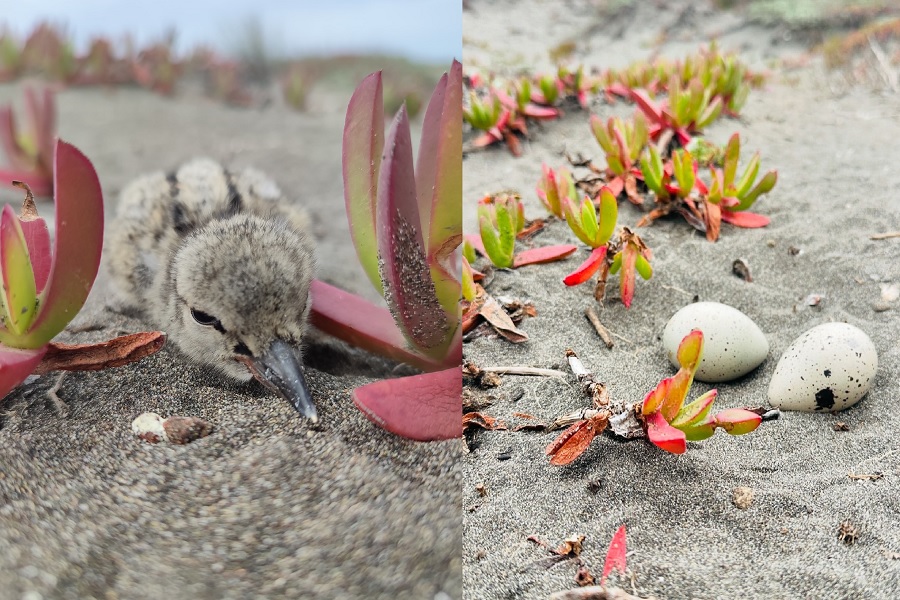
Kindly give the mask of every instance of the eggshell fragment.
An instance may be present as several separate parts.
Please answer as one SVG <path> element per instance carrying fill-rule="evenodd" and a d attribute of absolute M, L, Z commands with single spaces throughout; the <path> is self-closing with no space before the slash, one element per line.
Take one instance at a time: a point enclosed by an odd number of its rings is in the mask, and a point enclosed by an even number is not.
<path fill-rule="evenodd" d="M 801 335 L 790 345 L 779 360 L 769 386 L 768 397 L 772 405 L 783 410 L 833 412 L 845 409 L 859 402 L 869 389 L 877 371 L 877 352 L 869 336 L 856 327 L 846 323 L 827 323 L 812 328 Z"/>
<path fill-rule="evenodd" d="M 730 306 L 714 302 L 697 302 L 686 306 L 675 313 L 666 325 L 663 335 L 663 345 L 670 361 L 677 369 L 679 365 L 676 357 L 679 343 L 693 329 L 702 330 L 704 337 L 703 353 L 695 379 L 705 382 L 723 382 L 732 380 L 747 374 L 761 364 L 768 355 L 769 343 L 760 329 L 746 314 Z"/>

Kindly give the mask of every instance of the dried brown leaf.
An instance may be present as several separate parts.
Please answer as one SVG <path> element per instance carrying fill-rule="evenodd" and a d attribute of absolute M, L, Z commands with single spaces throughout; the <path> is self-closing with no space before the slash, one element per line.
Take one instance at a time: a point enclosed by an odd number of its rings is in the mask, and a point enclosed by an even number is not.
<path fill-rule="evenodd" d="M 101 343 L 72 345 L 51 342 L 42 361 L 35 370 L 36 375 L 57 370 L 77 371 L 96 370 L 118 367 L 134 362 L 155 353 L 162 348 L 166 340 L 166 333 L 156 331 L 154 332 L 143 332 L 122 336 Z"/>
<path fill-rule="evenodd" d="M 486 430 L 505 430 L 506 426 L 502 421 L 479 412 L 472 412 L 462 415 L 462 421 L 463 429 L 470 427 L 479 427 Z"/>

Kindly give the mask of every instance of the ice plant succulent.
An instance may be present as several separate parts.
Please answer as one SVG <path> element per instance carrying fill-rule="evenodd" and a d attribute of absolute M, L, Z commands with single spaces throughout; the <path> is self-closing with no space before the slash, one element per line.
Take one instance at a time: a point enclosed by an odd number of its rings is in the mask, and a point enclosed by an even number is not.
<path fill-rule="evenodd" d="M 574 200 L 577 196 L 575 182 L 570 171 L 562 166 L 554 172 L 545 162 L 542 166 L 542 176 L 536 188 L 537 195 L 549 212 L 560 218 L 564 218 L 563 201 L 566 197 Z"/>
<path fill-rule="evenodd" d="M 567 286 L 579 285 L 589 280 L 596 272 L 600 271 L 595 297 L 599 288 L 604 287 L 611 263 L 607 260 L 610 240 L 614 232 L 618 213 L 617 200 L 609 188 L 603 187 L 599 197 L 599 214 L 589 197 L 585 196 L 580 207 L 566 197 L 564 206 L 567 223 L 578 238 L 592 249 L 590 256 L 574 271 L 563 279 Z M 601 294 L 598 300 L 603 298 Z"/>
<path fill-rule="evenodd" d="M 721 206 L 721 220 L 742 227 L 763 227 L 770 222 L 768 217 L 748 212 L 760 195 L 770 192 L 777 182 L 777 172 L 771 169 L 757 182 L 760 165 L 760 156 L 758 152 L 753 156 L 740 178 L 736 181 L 740 152 L 740 135 L 736 133 L 731 136 L 725 150 L 723 169 L 711 168 L 712 181 L 706 197 L 708 202 Z"/>
<path fill-rule="evenodd" d="M 9 168 L 0 168 L 0 181 L 8 185 L 14 180 L 26 182 L 37 196 L 48 196 L 53 194 L 53 163 L 56 116 L 55 94 L 49 87 L 38 91 L 31 87 L 24 87 L 27 126 L 20 130 L 16 125 L 14 114 L 11 106 L 0 107 L 0 142 L 7 157 Z"/>
<path fill-rule="evenodd" d="M 712 184 L 709 186 L 697 176 L 699 164 L 686 149 L 673 151 L 671 160 L 664 164 L 655 147 L 651 146 L 641 158 L 641 175 L 648 189 L 654 192 L 657 207 L 645 215 L 637 225 L 643 226 L 662 216 L 675 212 L 679 213 L 693 226 L 706 234 L 707 239 L 714 242 L 718 239 L 722 221 L 744 228 L 764 227 L 770 222 L 767 217 L 747 211 L 760 195 L 770 192 L 777 181 L 777 171 L 770 171 L 757 182 L 756 178 L 759 170 L 759 153 L 753 157 L 739 180 L 735 181 L 738 166 L 740 147 L 739 134 L 733 134 L 725 148 L 723 156 L 723 169 L 710 166 Z"/>
<path fill-rule="evenodd" d="M 50 343 L 79 311 L 88 296 L 99 267 L 103 236 L 103 200 L 99 181 L 91 163 L 79 150 L 65 142 L 57 141 L 53 154 L 53 166 L 56 212 L 55 240 L 52 244 L 46 222 L 37 214 L 32 195 L 26 184 L 18 184 L 28 190 L 21 214 L 17 216 L 11 206 L 5 205 L 0 213 L 0 273 L 3 283 L 0 299 L 0 399 L 32 373 L 58 369 L 75 370 L 90 370 L 125 364 L 154 352 L 162 347 L 166 337 L 160 333 L 137 334 L 94 345 L 69 346 Z"/>
<path fill-rule="evenodd" d="M 518 235 L 525 226 L 525 220 L 522 203 L 518 195 L 514 194 L 501 193 L 484 197 L 479 203 L 478 209 L 480 237 L 467 236 L 473 246 L 490 259 L 495 266 L 502 268 L 516 268 L 528 265 L 550 262 L 567 257 L 575 251 L 576 247 L 570 244 L 547 246 L 528 249 L 517 253 L 514 246 Z"/>
<path fill-rule="evenodd" d="M 684 403 L 702 357 L 703 343 L 703 333 L 699 330 L 692 330 L 680 343 L 677 353 L 680 368 L 675 376 L 662 380 L 645 398 L 641 406 L 641 418 L 645 425 L 648 439 L 657 446 L 671 453 L 680 454 L 686 451 L 686 441 L 699 441 L 712 436 L 717 428 L 721 428 L 731 435 L 741 435 L 755 430 L 762 421 L 760 414 L 741 408 L 727 409 L 711 415 L 712 405 L 717 396 L 717 390 L 713 389 L 686 405 Z"/>
<path fill-rule="evenodd" d="M 592 132 L 606 155 L 607 165 L 607 185 L 617 198 L 627 188 L 631 188 L 634 184 L 634 177 L 632 171 L 640 157 L 643 149 L 648 141 L 648 131 L 647 122 L 642 113 L 637 113 L 632 120 L 625 121 L 617 117 L 612 117 L 605 123 L 597 115 L 592 115 L 590 121 Z M 628 197 L 633 203 L 640 204 L 640 198 L 631 192 Z"/>
<path fill-rule="evenodd" d="M 414 165 L 408 117 L 404 106 L 398 112 L 385 139 L 384 132 L 383 85 L 380 71 L 367 76 L 357 88 L 348 105 L 343 138 L 343 168 L 345 201 L 352 238 L 362 266 L 375 288 L 385 297 L 389 310 L 378 307 L 361 298 L 318 281 L 313 282 L 311 317 L 314 326 L 356 346 L 420 368 L 424 374 L 372 383 L 352 391 L 353 400 L 368 418 L 393 433 L 418 440 L 445 439 L 460 436 L 461 346 L 459 303 L 461 291 L 458 247 L 462 241 L 460 211 L 462 176 L 462 65 L 456 60 L 434 89 L 424 117 L 417 161 Z"/>
<path fill-rule="evenodd" d="M 712 96 L 712 90 L 704 86 L 700 80 L 693 80 L 687 86 L 683 86 L 678 76 L 672 75 L 667 89 L 668 99 L 659 103 L 653 100 L 646 91 L 638 89 L 629 90 L 631 97 L 646 116 L 649 122 L 649 135 L 651 140 L 657 140 L 666 131 L 672 131 L 682 147 L 690 142 L 692 134 L 699 132 L 721 115 L 723 107 L 722 98 Z"/>

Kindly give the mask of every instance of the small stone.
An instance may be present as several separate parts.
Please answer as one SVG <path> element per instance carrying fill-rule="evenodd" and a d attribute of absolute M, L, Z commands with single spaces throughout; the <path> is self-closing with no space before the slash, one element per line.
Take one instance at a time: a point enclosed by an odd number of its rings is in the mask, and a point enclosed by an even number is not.
<path fill-rule="evenodd" d="M 733 489 L 732 502 L 738 509 L 745 510 L 752 504 L 754 497 L 754 492 L 753 488 L 741 486 L 739 486 Z"/>
<path fill-rule="evenodd" d="M 872 309 L 876 312 L 884 312 L 892 309 L 892 305 L 888 302 L 881 300 L 873 302 Z"/>
<path fill-rule="evenodd" d="M 132 423 L 132 432 L 145 441 L 155 444 L 163 441 L 176 444 L 185 444 L 209 435 L 213 431 L 210 423 L 197 417 L 185 417 L 175 416 L 165 419 L 155 413 L 142 413 Z"/>
<path fill-rule="evenodd" d="M 838 421 L 833 424 L 833 431 L 845 432 L 851 430 L 848 424 L 842 421 Z"/>
<path fill-rule="evenodd" d="M 208 436 L 212 431 L 212 425 L 208 422 L 197 417 L 186 417 L 174 416 L 168 418 L 163 421 L 163 427 L 168 441 L 174 444 L 187 444 L 201 438 Z"/>
<path fill-rule="evenodd" d="M 145 441 L 155 444 L 165 440 L 165 431 L 163 427 L 163 420 L 157 413 L 143 413 L 133 420 L 131 427 L 134 434 Z"/>

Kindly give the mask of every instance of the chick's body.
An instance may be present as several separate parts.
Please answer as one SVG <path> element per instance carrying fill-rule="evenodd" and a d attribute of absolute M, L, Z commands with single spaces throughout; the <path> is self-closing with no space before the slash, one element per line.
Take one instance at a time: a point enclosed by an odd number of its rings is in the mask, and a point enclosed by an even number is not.
<path fill-rule="evenodd" d="M 280 379 L 291 378 L 291 354 L 301 378 L 299 346 L 309 308 L 309 291 L 314 265 L 312 241 L 305 231 L 305 215 L 284 203 L 278 186 L 259 171 L 248 169 L 234 174 L 210 159 L 197 159 L 168 174 L 160 172 L 142 176 L 123 189 L 116 219 L 111 225 L 108 241 L 109 269 L 124 303 L 145 313 L 190 359 L 213 367 L 236 380 L 249 380 L 252 373 L 284 395 L 291 396 Z M 302 413 L 297 398 L 289 398 Z"/>

